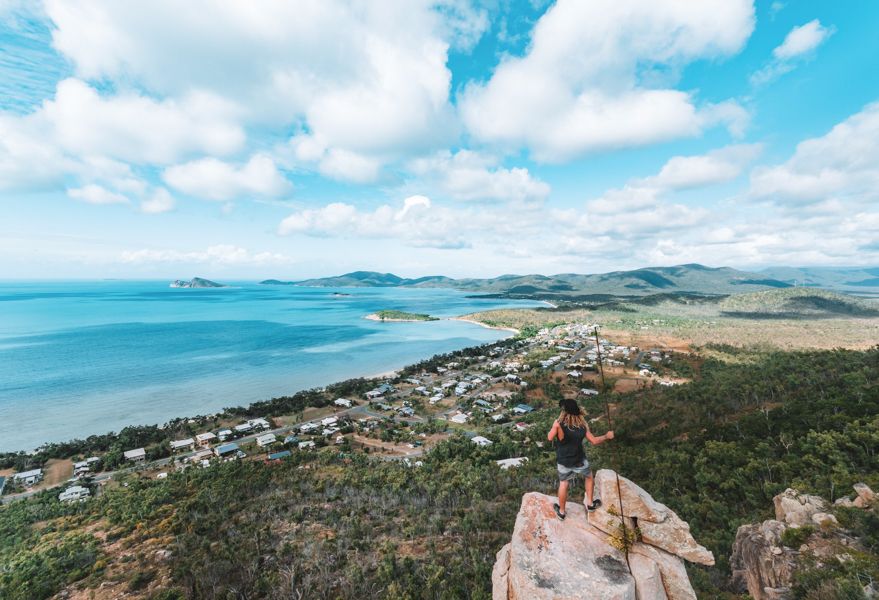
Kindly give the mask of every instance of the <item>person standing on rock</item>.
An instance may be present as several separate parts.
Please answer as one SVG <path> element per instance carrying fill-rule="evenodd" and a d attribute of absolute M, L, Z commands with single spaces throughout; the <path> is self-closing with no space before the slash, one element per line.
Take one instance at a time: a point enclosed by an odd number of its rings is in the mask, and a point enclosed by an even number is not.
<path fill-rule="evenodd" d="M 614 438 L 613 430 L 601 436 L 595 436 L 591 432 L 576 401 L 572 399 L 564 399 L 561 404 L 563 410 L 548 434 L 548 440 L 554 443 L 556 449 L 558 477 L 559 477 L 558 502 L 553 506 L 559 519 L 564 520 L 566 516 L 565 510 L 568 492 L 569 482 L 578 475 L 585 478 L 585 494 L 584 503 L 590 512 L 601 506 L 601 499 L 593 499 L 594 481 L 583 446 L 584 437 L 592 444 L 597 445 Z"/>

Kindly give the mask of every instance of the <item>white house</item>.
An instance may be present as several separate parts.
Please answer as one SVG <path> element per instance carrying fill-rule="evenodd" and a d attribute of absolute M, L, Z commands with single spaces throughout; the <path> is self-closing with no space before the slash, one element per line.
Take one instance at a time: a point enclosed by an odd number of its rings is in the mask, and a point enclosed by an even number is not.
<path fill-rule="evenodd" d="M 247 433 L 253 429 L 253 425 L 248 422 L 234 426 L 235 433 Z"/>
<path fill-rule="evenodd" d="M 328 417 L 321 420 L 321 424 L 325 427 L 331 427 L 336 425 L 338 421 L 339 420 L 335 417 Z"/>
<path fill-rule="evenodd" d="M 275 434 L 270 433 L 266 434 L 257 437 L 256 442 L 259 447 L 265 447 L 275 443 L 277 440 Z"/>
<path fill-rule="evenodd" d="M 181 440 L 175 440 L 170 442 L 170 446 L 173 453 L 174 452 L 185 449 L 193 449 L 195 442 L 192 438 L 188 438 Z"/>
<path fill-rule="evenodd" d="M 503 459 L 495 461 L 499 466 L 502 469 L 506 470 L 512 467 L 520 467 L 523 463 L 528 461 L 528 457 L 519 457 L 517 458 L 513 458 Z"/>
<path fill-rule="evenodd" d="M 26 486 L 32 486 L 39 482 L 43 479 L 43 474 L 42 469 L 40 468 L 18 473 L 13 476 L 13 480 L 18 483 L 22 483 Z"/>
<path fill-rule="evenodd" d="M 256 418 L 248 420 L 248 424 L 254 429 L 270 429 L 270 423 L 266 419 L 262 418 Z"/>
<path fill-rule="evenodd" d="M 320 426 L 317 424 L 312 422 L 308 422 L 301 425 L 299 429 L 301 433 L 308 433 L 315 430 Z"/>
<path fill-rule="evenodd" d="M 352 406 L 352 401 L 348 399 L 343 398 L 339 398 L 334 401 L 334 405 L 347 408 L 351 408 Z"/>
<path fill-rule="evenodd" d="M 146 456 L 145 449 L 143 448 L 138 448 L 127 451 L 123 453 L 125 459 L 134 462 L 140 462 L 145 460 Z"/>
<path fill-rule="evenodd" d="M 479 446 L 485 447 L 492 444 L 492 441 L 482 436 L 475 436 L 470 440 Z"/>
<path fill-rule="evenodd" d="M 211 432 L 204 432 L 196 435 L 196 439 L 199 446 L 204 447 L 208 447 L 218 438 L 215 434 Z"/>
<path fill-rule="evenodd" d="M 217 434 L 218 438 L 221 442 L 225 441 L 233 435 L 233 432 L 229 429 L 222 429 Z"/>
<path fill-rule="evenodd" d="M 450 418 L 451 422 L 459 424 L 465 424 L 468 420 L 468 415 L 464 413 L 458 413 Z"/>
<path fill-rule="evenodd" d="M 298 449 L 302 450 L 315 447 L 315 442 L 309 440 L 307 441 L 299 442 L 298 445 Z"/>
<path fill-rule="evenodd" d="M 579 392 L 583 395 L 589 396 L 598 395 L 599 393 L 597 390 L 589 388 L 582 388 Z"/>
<path fill-rule="evenodd" d="M 87 488 L 80 486 L 71 486 L 60 494 L 58 497 L 60 502 L 81 502 L 87 500 L 91 492 Z"/>

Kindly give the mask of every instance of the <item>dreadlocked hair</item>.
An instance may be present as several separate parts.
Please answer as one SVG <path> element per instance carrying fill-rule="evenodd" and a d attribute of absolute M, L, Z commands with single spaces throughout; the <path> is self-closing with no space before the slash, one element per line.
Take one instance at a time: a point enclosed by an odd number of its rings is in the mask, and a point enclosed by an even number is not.
<path fill-rule="evenodd" d="M 569 429 L 586 429 L 587 427 L 585 420 L 582 414 L 571 414 L 563 410 L 559 417 L 559 423 Z"/>

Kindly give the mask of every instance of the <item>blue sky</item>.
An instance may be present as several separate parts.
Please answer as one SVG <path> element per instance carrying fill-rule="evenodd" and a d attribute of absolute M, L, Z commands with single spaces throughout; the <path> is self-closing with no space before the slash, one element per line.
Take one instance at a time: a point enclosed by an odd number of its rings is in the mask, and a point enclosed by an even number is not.
<path fill-rule="evenodd" d="M 130 4 L 96 0 L 0 1 L 0 278 L 130 277 L 301 278 L 365 269 L 407 275 L 495 276 L 504 273 L 592 272 L 691 262 L 754 269 L 775 265 L 878 265 L 879 233 L 879 4 L 865 0 L 842 4 L 815 1 L 667 0 L 512 1 L 422 0 L 219 3 L 202 0 Z"/>

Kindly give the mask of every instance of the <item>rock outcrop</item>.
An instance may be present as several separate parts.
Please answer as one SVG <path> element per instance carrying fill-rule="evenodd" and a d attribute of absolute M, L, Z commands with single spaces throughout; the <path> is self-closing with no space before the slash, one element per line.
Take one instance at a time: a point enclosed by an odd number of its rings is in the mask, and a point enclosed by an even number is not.
<path fill-rule="evenodd" d="M 714 564 L 713 555 L 693 539 L 688 525 L 666 506 L 654 500 L 646 491 L 627 479 L 620 477 L 620 491 L 623 497 L 624 514 L 610 509 L 619 506 L 615 472 L 603 469 L 596 474 L 596 495 L 602 498 L 603 508 L 588 515 L 581 503 L 568 502 L 567 519 L 558 521 L 553 509 L 554 497 L 536 493 L 525 494 L 516 522 L 511 542 L 499 550 L 493 572 L 493 600 L 591 599 L 598 600 L 695 600 L 696 596 L 686 573 L 683 558 L 704 564 Z M 643 539 L 633 541 L 628 556 L 623 552 L 621 524 L 624 518 L 628 532 L 633 534 L 647 522 L 651 540 Z"/>
<path fill-rule="evenodd" d="M 756 600 L 789 600 L 793 597 L 791 587 L 794 575 L 804 555 L 809 555 L 808 563 L 820 567 L 823 561 L 844 560 L 848 552 L 857 547 L 858 542 L 847 533 L 839 529 L 837 519 L 828 510 L 825 500 L 817 496 L 802 494 L 792 489 L 788 489 L 773 498 L 776 518 L 762 523 L 742 525 L 737 531 L 730 563 L 732 571 L 732 587 L 738 591 L 747 593 Z M 845 497 L 834 504 L 840 506 L 868 508 L 876 497 L 866 484 L 856 484 L 854 488 L 857 495 L 855 502 Z M 799 530 L 798 535 L 784 536 L 787 530 Z M 785 539 L 797 548 L 785 546 Z"/>

